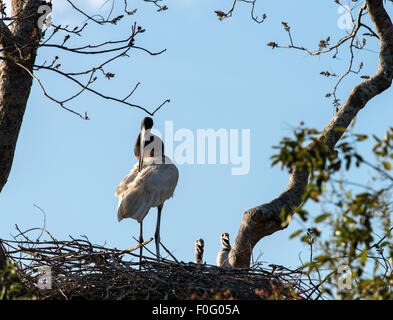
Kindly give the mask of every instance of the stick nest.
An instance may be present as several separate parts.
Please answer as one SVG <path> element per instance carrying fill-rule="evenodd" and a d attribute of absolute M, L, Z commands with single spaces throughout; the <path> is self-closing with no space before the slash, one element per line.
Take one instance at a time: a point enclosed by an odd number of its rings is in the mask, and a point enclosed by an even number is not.
<path fill-rule="evenodd" d="M 13 240 L 0 240 L 0 250 L 2 246 L 7 259 L 18 267 L 18 272 L 27 296 L 42 300 L 65 299 L 94 299 L 99 300 L 144 299 L 177 300 L 200 299 L 310 299 L 315 289 L 306 280 L 302 272 L 275 265 L 264 267 L 259 263 L 248 269 L 224 269 L 211 265 L 180 262 L 163 246 L 170 258 L 156 259 L 151 251 L 145 246 L 151 239 L 144 243 L 145 251 L 150 252 L 153 257 L 144 256 L 140 264 L 139 255 L 135 252 L 141 245 L 125 250 L 114 249 L 92 243 L 84 236 L 64 241 L 56 240 L 46 229 L 41 229 L 41 235 L 34 241 L 29 238 L 27 234 L 38 229 L 30 229 L 15 236 Z M 49 236 L 48 240 L 39 240 L 43 232 Z M 49 282 L 41 281 L 47 276 L 51 277 Z M 48 287 L 50 282 L 51 288 L 42 289 L 42 285 Z M 51 273 L 43 274 L 45 270 Z"/>

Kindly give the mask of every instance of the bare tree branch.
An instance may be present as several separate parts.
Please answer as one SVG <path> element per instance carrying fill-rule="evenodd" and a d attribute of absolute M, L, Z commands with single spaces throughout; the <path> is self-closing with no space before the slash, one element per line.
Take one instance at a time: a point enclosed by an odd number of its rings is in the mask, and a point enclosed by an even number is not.
<path fill-rule="evenodd" d="M 383 5 L 383 0 L 366 0 L 367 9 L 375 27 L 380 40 L 380 51 L 379 66 L 375 75 L 355 86 L 345 103 L 335 115 L 325 128 L 319 137 L 319 141 L 324 142 L 332 150 L 343 134 L 342 128 L 347 128 L 358 113 L 371 99 L 391 86 L 393 75 L 393 26 L 390 18 Z M 271 202 L 256 207 L 249 210 L 244 213 L 243 220 L 231 251 L 230 258 L 230 263 L 235 267 L 240 268 L 249 267 L 252 249 L 260 239 L 277 231 L 284 229 L 288 224 L 282 224 L 281 213 L 283 209 L 290 216 L 294 211 L 295 207 L 299 206 L 307 185 L 309 173 L 303 169 L 293 167 L 290 173 L 289 184 L 286 190 L 279 196 Z M 305 147 L 311 150 L 315 145 L 315 141 Z"/>
<path fill-rule="evenodd" d="M 15 45 L 13 36 L 7 25 L 5 24 L 3 20 L 0 20 L 0 45 L 4 48 L 11 47 Z"/>
<path fill-rule="evenodd" d="M 350 73 L 359 74 L 361 69 L 363 68 L 363 63 L 359 64 L 359 69 L 356 71 L 353 70 L 353 65 L 355 56 L 354 49 L 361 50 L 365 48 L 366 44 L 366 40 L 364 37 L 361 42 L 357 38 L 359 32 L 362 27 L 366 28 L 370 33 L 370 35 L 379 39 L 379 36 L 369 26 L 362 22 L 362 18 L 366 13 L 366 3 L 360 8 L 356 20 L 353 16 L 353 12 L 349 9 L 338 2 L 338 4 L 346 10 L 350 15 L 353 26 L 351 32 L 340 39 L 335 44 L 330 44 L 330 36 L 320 41 L 318 50 L 311 50 L 303 46 L 295 45 L 290 27 L 287 22 L 282 22 L 282 24 L 289 37 L 289 44 L 285 46 L 280 45 L 273 41 L 268 43 L 268 46 L 275 48 L 294 49 L 303 51 L 312 56 L 316 56 L 329 53 L 334 52 L 333 58 L 337 57 L 339 53 L 339 49 L 345 44 L 349 42 L 349 52 L 350 56 L 348 66 L 345 72 L 340 76 L 336 74 L 332 74 L 327 71 L 325 72 L 321 72 L 322 75 L 328 76 L 334 76 L 338 78 L 332 92 L 326 94 L 326 97 L 333 97 L 333 104 L 336 108 L 336 111 L 338 111 L 340 104 L 337 94 L 338 87 L 342 82 Z M 363 76 L 360 78 L 367 78 L 367 76 Z"/>
<path fill-rule="evenodd" d="M 219 20 L 221 21 L 224 19 L 232 17 L 232 15 L 238 2 L 243 2 L 247 4 L 251 5 L 250 16 L 251 14 L 251 19 L 260 24 L 264 21 L 267 17 L 265 13 L 263 13 L 261 17 L 256 16 L 254 10 L 255 12 L 255 6 L 256 0 L 233 0 L 232 7 L 226 12 L 224 12 L 220 10 L 215 11 L 216 15 L 217 15 Z"/>
<path fill-rule="evenodd" d="M 86 93 L 91 93 L 103 99 L 116 102 L 122 105 L 139 109 L 149 114 L 153 115 L 171 100 L 167 99 L 153 107 L 146 107 L 129 101 L 140 84 L 135 85 L 135 80 L 127 87 L 132 89 L 118 97 L 113 96 L 103 91 L 106 87 L 100 88 L 96 80 L 102 78 L 110 80 L 116 75 L 108 70 L 113 63 L 130 56 L 133 50 L 138 50 L 153 56 L 161 54 L 166 50 L 153 51 L 135 44 L 140 35 L 146 30 L 139 26 L 128 22 L 131 27 L 130 33 L 122 39 L 113 40 L 112 36 L 98 43 L 94 43 L 87 37 L 86 32 L 91 25 L 99 29 L 112 28 L 130 18 L 136 13 L 136 9 L 128 10 L 128 1 L 124 0 L 119 9 L 113 0 L 108 11 L 104 14 L 99 11 L 94 14 L 87 12 L 79 6 L 79 2 L 72 0 L 65 0 L 75 14 L 86 20 L 73 28 L 68 26 L 56 25 L 49 27 L 40 26 L 38 22 L 42 16 L 39 12 L 42 5 L 52 7 L 52 2 L 37 0 L 11 0 L 12 13 L 10 17 L 6 16 L 3 5 L 0 9 L 0 118 L 0 193 L 7 180 L 12 165 L 17 139 L 33 81 L 37 82 L 44 95 L 63 109 L 85 120 L 89 119 L 86 112 L 82 114 L 71 105 L 75 99 Z M 68 94 L 66 98 L 59 98 L 45 86 L 45 80 L 41 76 L 41 71 L 49 71 L 60 78 L 71 83 L 77 87 L 76 91 Z M 67 70 L 62 65 L 61 61 L 65 54 L 74 55 L 91 55 L 95 57 L 88 66 L 80 67 L 76 70 Z M 161 11 L 166 10 L 167 6 L 160 4 L 161 0 L 153 1 L 143 0 L 154 4 Z M 38 48 L 40 57 L 44 57 L 43 62 L 36 62 Z M 69 45 L 74 40 L 78 45 Z"/>

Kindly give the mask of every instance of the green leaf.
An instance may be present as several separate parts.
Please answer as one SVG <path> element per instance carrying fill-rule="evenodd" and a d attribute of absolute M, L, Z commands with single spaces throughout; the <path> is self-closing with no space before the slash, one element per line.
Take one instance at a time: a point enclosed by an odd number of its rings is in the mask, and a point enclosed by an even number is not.
<path fill-rule="evenodd" d="M 291 239 L 294 238 L 302 233 L 304 231 L 301 229 L 299 230 L 298 230 L 295 232 L 291 234 L 289 238 Z"/>
<path fill-rule="evenodd" d="M 331 259 L 330 256 L 324 255 L 319 255 L 321 256 L 317 256 L 315 259 L 315 261 L 323 263 L 330 260 Z"/>
<path fill-rule="evenodd" d="M 319 202 L 319 198 L 318 197 L 319 193 L 315 191 L 312 191 L 310 194 L 310 196 L 315 202 Z"/>
<path fill-rule="evenodd" d="M 391 164 L 389 162 L 385 161 L 383 163 L 385 169 L 387 170 L 391 170 Z"/>
<path fill-rule="evenodd" d="M 360 258 L 361 256 L 361 264 L 364 265 L 366 263 L 367 259 L 367 251 L 368 251 L 366 247 L 362 252 Z"/>
<path fill-rule="evenodd" d="M 308 243 L 309 244 L 311 240 L 311 237 L 308 235 L 304 235 L 306 236 L 301 237 L 301 241 L 304 242 Z"/>
<path fill-rule="evenodd" d="M 282 221 L 281 226 L 283 227 L 287 227 L 285 226 L 289 225 L 290 221 L 292 220 L 292 216 L 291 214 L 287 214 L 286 209 L 284 208 L 282 208 L 280 215 Z"/>
<path fill-rule="evenodd" d="M 324 213 L 326 214 L 319 215 L 319 216 L 315 218 L 314 222 L 317 223 L 319 223 L 323 221 L 327 218 L 331 216 L 331 214 L 329 213 Z"/>
<path fill-rule="evenodd" d="M 361 134 L 355 134 L 356 138 L 357 136 L 357 141 L 363 141 L 367 139 L 368 137 L 367 135 Z"/>

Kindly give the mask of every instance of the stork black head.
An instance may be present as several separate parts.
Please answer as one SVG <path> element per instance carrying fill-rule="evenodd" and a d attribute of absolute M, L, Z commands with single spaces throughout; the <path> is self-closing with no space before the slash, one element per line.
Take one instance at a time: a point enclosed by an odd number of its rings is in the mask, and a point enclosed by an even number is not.
<path fill-rule="evenodd" d="M 141 125 L 141 131 L 144 127 L 145 130 L 151 129 L 153 126 L 153 119 L 149 117 L 146 117 L 142 120 Z"/>
<path fill-rule="evenodd" d="M 141 171 L 143 166 L 143 158 L 146 157 L 160 155 L 164 155 L 164 146 L 162 140 L 157 136 L 150 133 L 150 129 L 152 128 L 153 124 L 153 119 L 149 117 L 145 117 L 141 123 L 141 131 L 135 143 L 134 148 L 134 155 L 138 158 L 139 162 L 139 171 Z"/>
<path fill-rule="evenodd" d="M 222 246 L 224 250 L 228 250 L 230 249 L 230 245 L 229 234 L 225 232 L 221 234 L 220 239 Z"/>

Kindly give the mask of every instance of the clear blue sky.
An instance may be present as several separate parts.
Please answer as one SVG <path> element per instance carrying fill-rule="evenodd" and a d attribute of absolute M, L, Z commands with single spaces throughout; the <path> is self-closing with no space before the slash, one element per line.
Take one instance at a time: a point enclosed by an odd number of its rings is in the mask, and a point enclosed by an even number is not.
<path fill-rule="evenodd" d="M 219 234 L 227 231 L 233 241 L 241 223 L 243 211 L 271 200 L 287 188 L 288 174 L 270 166 L 270 156 L 274 153 L 273 147 L 303 120 L 306 126 L 322 129 L 334 114 L 330 100 L 324 97 L 334 84 L 334 79 L 327 79 L 320 75 L 320 70 L 341 73 L 345 71 L 345 53 L 335 60 L 328 57 L 309 57 L 304 52 L 266 47 L 269 41 L 287 44 L 287 35 L 281 25 L 281 20 L 290 23 L 296 43 L 316 49 L 320 40 L 330 35 L 333 41 L 346 34 L 336 25 L 340 16 L 333 1 L 259 1 L 255 14 L 265 13 L 269 16 L 261 26 L 250 20 L 248 6 L 240 2 L 233 18 L 219 22 L 213 11 L 228 9 L 233 1 L 203 0 L 173 0 L 168 3 L 169 10 L 157 14 L 154 5 L 137 1 L 138 12 L 130 19 L 122 21 L 117 27 L 99 29 L 91 23 L 87 34 L 95 44 L 108 37 L 118 39 L 128 33 L 134 19 L 147 30 L 135 43 L 153 51 L 167 48 L 164 54 L 154 57 L 137 50 L 107 70 L 116 74 L 113 80 L 100 79 L 96 87 L 111 95 L 123 97 L 139 80 L 142 84 L 131 100 L 152 109 L 167 97 L 172 100 L 154 116 L 155 126 L 164 133 L 164 121 L 173 121 L 175 131 L 186 127 L 196 135 L 197 129 L 251 129 L 251 166 L 248 175 L 232 176 L 229 165 L 178 165 L 180 176 L 174 197 L 165 203 L 161 227 L 161 239 L 180 261 L 194 261 L 194 240 L 200 237 L 205 240 L 205 261 L 213 265 L 220 247 Z M 41 207 L 46 212 L 46 228 L 58 239 L 84 234 L 94 243 L 125 249 L 136 244 L 132 236 L 138 237 L 139 224 L 134 220 L 117 221 L 117 200 L 114 196 L 115 189 L 134 164 L 133 146 L 144 112 L 86 94 L 69 106 L 81 112 L 87 111 L 91 120 L 84 121 L 61 109 L 43 96 L 38 86 L 34 83 L 25 115 L 9 180 L 0 196 L 1 219 L 0 238 L 11 238 L 17 224 L 22 230 L 42 226 L 42 214 L 34 205 Z M 309 251 L 295 240 L 289 240 L 289 235 L 300 227 L 298 221 L 293 221 L 289 228 L 262 240 L 254 249 L 254 258 L 262 254 L 261 261 L 294 267 L 299 264 L 299 252 L 305 260 Z M 359 115 L 355 131 L 382 135 L 393 119 L 392 90 L 372 100 Z M 42 49 L 38 53 L 38 62 L 50 61 L 56 53 L 67 70 L 82 70 L 93 61 L 91 57 L 83 57 Z M 53 75 L 44 71 L 37 74 L 53 95 L 62 98 L 74 93 L 75 87 Z M 55 23 L 76 23 L 83 18 L 55 0 L 53 18 Z M 365 62 L 364 74 L 372 74 L 376 69 L 378 56 L 376 52 L 368 51 L 357 55 L 357 63 Z M 144 239 L 154 235 L 157 209 L 152 209 L 144 222 Z M 342 100 L 360 80 L 350 76 L 338 92 Z M 363 179 L 368 173 L 360 171 L 353 176 L 354 182 Z M 88 10 L 93 13 L 99 1 L 89 0 Z M 370 39 L 370 48 L 376 50 L 378 43 Z M 319 215 L 316 206 L 312 214 Z M 99 11 L 107 12 L 106 6 Z"/>

